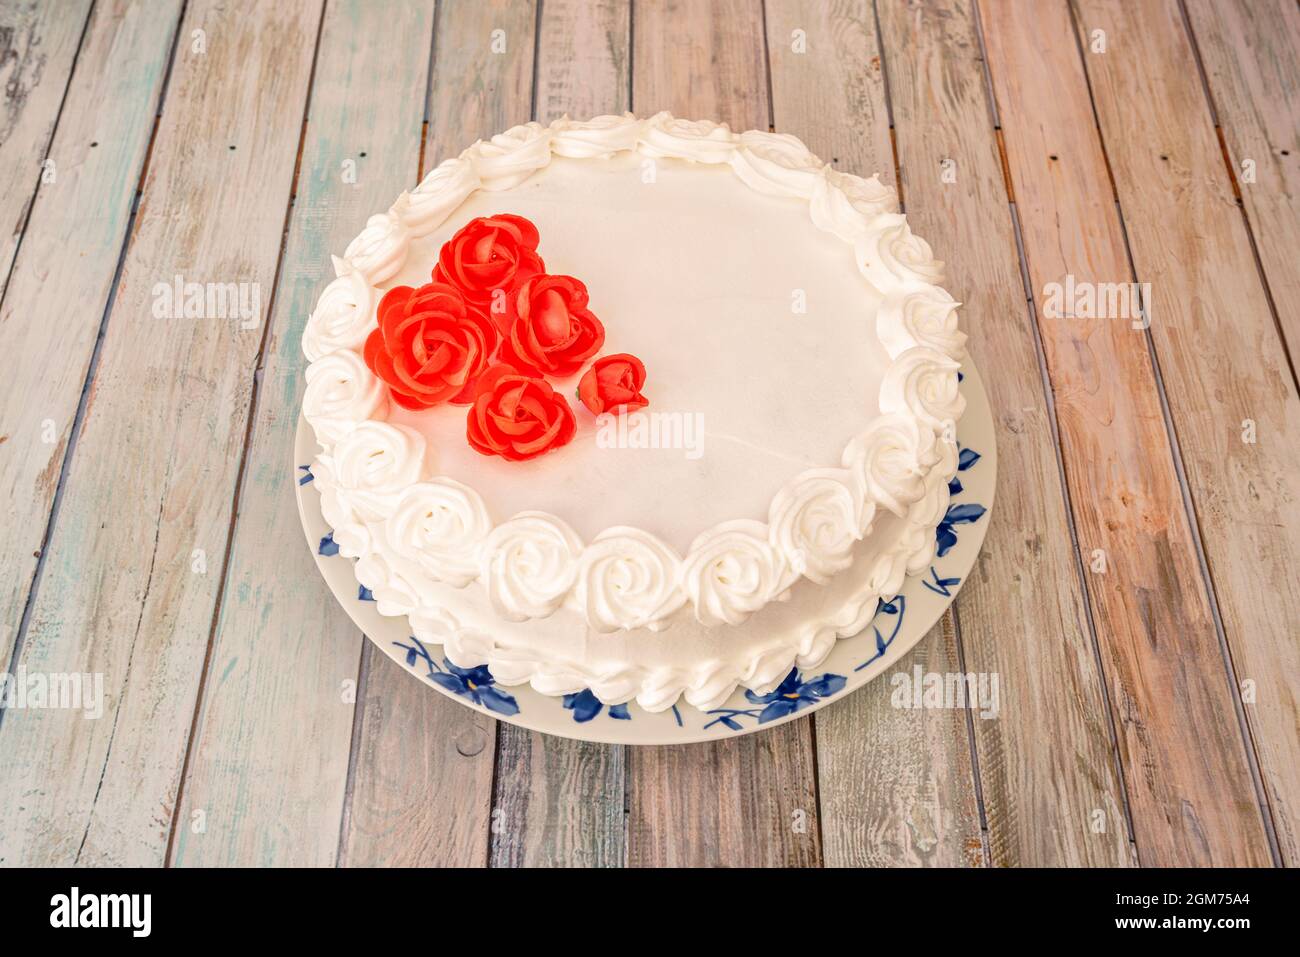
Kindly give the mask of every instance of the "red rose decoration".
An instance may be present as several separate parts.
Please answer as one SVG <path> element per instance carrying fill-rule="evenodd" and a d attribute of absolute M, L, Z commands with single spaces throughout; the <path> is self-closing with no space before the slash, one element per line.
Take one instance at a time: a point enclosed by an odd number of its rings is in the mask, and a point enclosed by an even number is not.
<path fill-rule="evenodd" d="M 495 216 L 475 218 L 458 231 L 442 247 L 431 277 L 435 283 L 446 283 L 458 288 L 471 306 L 491 316 L 503 333 L 508 329 L 510 317 L 507 313 L 507 297 L 524 281 L 544 272 L 544 264 L 537 252 L 539 234 L 535 225 L 523 217 L 511 214 L 500 214 Z"/>
<path fill-rule="evenodd" d="M 472 401 L 474 380 L 486 370 L 500 337 L 490 319 L 468 307 L 459 290 L 445 284 L 431 283 L 416 289 L 405 285 L 392 288 L 382 297 L 377 310 L 379 327 L 371 332 L 364 345 L 363 358 L 370 369 L 388 385 L 394 401 L 407 409 L 420 410 L 447 401 L 464 405 Z"/>
<path fill-rule="evenodd" d="M 585 362 L 600 349 L 606 337 L 603 325 L 588 307 L 588 293 L 585 285 L 573 277 L 558 275 L 543 275 L 531 279 L 521 286 L 513 300 L 514 312 L 513 320 L 502 344 L 502 359 L 521 370 L 563 378 L 577 373 Z"/>
<path fill-rule="evenodd" d="M 489 368 L 478 381 L 467 423 L 467 436 L 470 446 L 484 455 L 499 455 L 510 461 L 524 461 L 569 443 L 577 433 L 575 416 L 568 404 L 545 380 L 525 375 L 504 364 L 496 364 Z"/>
<path fill-rule="evenodd" d="M 578 395 L 583 404 L 594 414 L 630 412 L 648 406 L 648 399 L 639 392 L 644 384 L 646 373 L 644 365 L 638 358 L 629 354 L 618 354 L 598 358 L 579 381 Z"/>

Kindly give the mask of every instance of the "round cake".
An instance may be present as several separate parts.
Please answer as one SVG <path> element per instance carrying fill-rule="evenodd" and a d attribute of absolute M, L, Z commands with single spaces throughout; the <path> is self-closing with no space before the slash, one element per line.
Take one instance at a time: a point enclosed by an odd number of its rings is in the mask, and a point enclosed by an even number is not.
<path fill-rule="evenodd" d="M 310 469 L 334 540 L 383 615 L 409 617 L 411 633 L 462 669 L 487 665 L 495 681 L 558 696 L 589 689 L 601 702 L 664 710 L 681 699 L 703 710 L 721 703 L 738 685 L 767 694 L 795 667 L 814 668 L 838 639 L 858 633 L 909 575 L 928 568 L 958 462 L 955 425 L 965 405 L 957 387 L 965 340 L 930 246 L 912 234 L 890 187 L 831 169 L 794 137 L 659 115 L 526 124 L 472 145 L 370 219 L 340 257 L 302 336 L 308 364 L 303 410 L 321 448 Z"/>

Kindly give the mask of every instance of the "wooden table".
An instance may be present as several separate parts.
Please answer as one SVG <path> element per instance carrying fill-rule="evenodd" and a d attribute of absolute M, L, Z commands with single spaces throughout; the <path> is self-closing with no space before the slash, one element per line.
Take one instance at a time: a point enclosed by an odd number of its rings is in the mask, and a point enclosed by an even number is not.
<path fill-rule="evenodd" d="M 0 660 L 12 675 L 102 674 L 103 717 L 88 721 L 76 710 L 9 706 L 0 716 L 0 864 L 264 865 L 491 864 L 1300 865 L 1300 408 L 1293 357 L 1300 348 L 1300 18 L 1295 0 L 741 0 L 488 2 L 5 0 L 0 5 L 0 64 L 5 80 L 0 166 L 13 174 L 0 199 L 0 358 L 0 481 L 7 509 L 0 545 Z M 810 719 L 712 745 L 628 749 L 555 740 L 490 721 L 428 690 L 370 647 L 331 599 L 302 540 L 287 463 L 302 394 L 301 328 L 338 252 L 365 221 L 441 157 L 518 121 L 658 109 L 795 133 L 838 168 L 895 181 L 914 225 L 943 258 L 996 413 L 1001 486 L 982 556 L 957 604 L 900 668 L 999 675 L 1001 711 L 895 709 L 885 678 Z M 158 305 L 174 281 L 248 284 L 250 315 L 189 320 Z M 1098 291 L 1144 283 L 1140 315 L 1052 303 L 1052 284 Z"/>

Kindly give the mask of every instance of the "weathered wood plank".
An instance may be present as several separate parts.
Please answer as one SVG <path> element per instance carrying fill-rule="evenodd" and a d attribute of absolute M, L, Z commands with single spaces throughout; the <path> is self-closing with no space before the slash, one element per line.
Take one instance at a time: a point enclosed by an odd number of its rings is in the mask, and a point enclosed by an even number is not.
<path fill-rule="evenodd" d="M 629 750 L 629 794 L 628 862 L 646 865 L 812 865 L 821 860 L 811 720 L 800 720 L 763 732 L 715 743 L 673 747 L 637 748 Z M 761 6 L 743 0 L 730 0 L 709 6 L 693 3 L 637 3 L 634 14 L 633 107 L 642 116 L 666 108 L 681 116 L 726 121 L 738 130 L 769 127 L 769 105 Z"/>
<path fill-rule="evenodd" d="M 817 764 L 824 860 L 828 866 L 955 865 L 981 863 L 984 855 L 965 711 L 902 710 L 891 706 L 892 685 L 884 676 L 817 716 Z M 829 4 L 807 0 L 782 0 L 767 3 L 768 45 L 772 76 L 773 112 L 776 130 L 801 136 L 812 150 L 836 167 L 860 175 L 879 173 L 883 182 L 894 183 L 894 161 L 879 44 L 871 0 L 850 0 Z M 941 673 L 960 671 L 955 628 L 950 614 L 926 635 L 898 670 L 910 673 L 914 663 Z M 944 251 L 939 236 L 930 235 L 941 255 Z"/>
<path fill-rule="evenodd" d="M 1085 59 L 1138 277 L 1151 282 L 1151 330 L 1229 650 L 1283 860 L 1300 865 L 1300 584 L 1300 401 L 1256 266 L 1245 224 L 1238 213 L 1176 0 L 1154 0 L 1136 5 L 1085 0 L 1077 8 L 1081 30 L 1107 30 L 1109 52 Z M 1223 681 L 1223 663 L 1216 653 L 1206 676 Z M 1275 250 L 1295 264 L 1296 248 Z"/>
<path fill-rule="evenodd" d="M 20 663 L 30 671 L 99 673 L 104 679 L 104 718 L 86 721 L 75 710 L 6 711 L 0 733 L 6 771 L 0 781 L 0 857 L 29 864 L 159 865 L 163 858 L 214 610 L 264 317 L 254 309 L 251 329 L 238 317 L 168 318 L 166 289 L 178 274 L 189 283 L 245 283 L 246 304 L 272 286 L 292 180 L 320 14 L 319 3 L 229 6 L 215 2 L 191 2 L 180 28 L 184 37 L 201 36 L 178 47 L 136 224 L 110 317 L 21 651 Z"/>
<path fill-rule="evenodd" d="M 1146 336 L 1129 318 L 1089 318 L 1089 309 L 1066 306 L 1057 318 L 1048 283 L 1084 283 L 1095 291 L 1133 278 L 1080 57 L 1061 54 L 1074 49 L 1075 35 L 1066 2 L 1036 3 L 1034 18 L 1007 0 L 983 0 L 980 9 L 1042 342 L 1054 391 L 1061 447 L 1101 655 L 1112 702 L 1138 854 L 1142 863 L 1169 865 L 1266 864 L 1270 854 L 1189 520 L 1185 510 Z M 1127 103 L 1148 136 L 1152 111 Z"/>
<path fill-rule="evenodd" d="M 93 350 L 127 231 L 133 199 L 145 159 L 180 8 L 175 2 L 149 9 L 142 3 L 99 4 L 88 25 L 78 69 L 70 84 L 59 128 L 49 145 L 47 170 L 13 266 L 0 305 L 0 355 L 22 357 L 11 365 L 0 404 L 0 494 L 4 501 L 7 533 L 0 542 L 0 567 L 7 571 L 0 582 L 0 659 L 7 668 L 32 582 Z M 40 173 L 38 161 L 15 160 L 15 188 L 6 191 L 0 205 L 14 200 L 29 168 L 33 187 Z M 18 130 L 0 146 L 0 163 L 7 163 L 26 133 Z M 74 48 L 82 23 L 69 4 L 63 16 L 75 22 Z M 46 72 L 43 84 L 58 83 Z M 14 125 L 32 125 L 19 117 Z"/>
<path fill-rule="evenodd" d="M 1024 295 L 1014 231 L 987 92 L 973 6 L 968 0 L 881 5 L 880 20 L 907 211 L 917 230 L 941 245 L 951 291 L 962 300 L 969 352 L 981 370 L 994 411 L 1000 462 L 998 499 L 981 555 L 956 605 L 966 669 L 998 675 L 1002 706 L 994 720 L 973 716 L 990 863 L 996 866 L 1122 866 L 1133 860 L 1100 669 L 1087 619 L 1087 602 L 1073 546 L 1046 385 L 1036 351 L 1032 316 Z"/>
<path fill-rule="evenodd" d="M 435 692 L 367 645 L 368 676 L 363 684 L 364 705 L 354 757 L 355 779 L 345 818 L 343 860 L 349 864 L 389 863 L 482 865 L 487 862 L 496 723 Z M 426 169 L 463 149 L 477 137 L 486 137 L 530 118 L 537 13 L 533 4 L 444 0 L 437 10 L 424 163 Z M 437 792 L 429 794 L 430 781 L 438 782 Z"/>
<path fill-rule="evenodd" d="M 302 538 L 294 496 L 296 476 L 285 453 L 294 443 L 303 388 L 302 330 L 322 286 L 333 277 L 329 255 L 342 252 L 369 216 L 410 186 L 419 168 L 424 98 L 410 94 L 426 87 L 435 3 L 398 0 L 343 0 L 326 6 L 290 225 L 275 298 L 220 612 L 176 828 L 174 865 L 332 866 L 337 856 L 362 636 L 328 591 Z"/>
<path fill-rule="evenodd" d="M 0 238 L 0 293 L 7 281 L 43 170 L 42 166 L 70 82 L 92 0 L 71 0 L 59 4 L 30 0 L 5 3 L 0 9 L 0 84 L 4 90 L 0 106 L 0 168 L 6 169 L 11 185 L 0 194 L 0 221 L 4 230 Z M 24 577 L 23 589 L 30 577 Z"/>
<path fill-rule="evenodd" d="M 497 819 L 493 828 L 491 859 L 492 866 L 619 866 L 624 854 L 624 748 L 542 735 L 503 722 L 499 727 L 495 804 Z M 543 4 L 537 48 L 536 83 L 536 119 L 545 122 L 567 113 L 576 118 L 625 111 L 629 102 L 630 0 L 602 0 L 596 4 L 565 0 L 552 0 Z"/>
<path fill-rule="evenodd" d="M 630 99 L 630 60 L 631 0 L 550 0 L 542 6 L 536 75 L 536 120 L 547 123 L 567 113 L 575 119 L 627 111 Z"/>
<path fill-rule="evenodd" d="M 1293 358 L 1300 353 L 1300 228 L 1300 8 L 1288 0 L 1187 0 L 1186 7 L 1244 207 L 1249 219 L 1276 311 Z"/>
<path fill-rule="evenodd" d="M 484 866 L 488 858 L 495 723 L 431 689 L 367 642 L 356 749 L 353 755 L 354 780 L 345 812 L 340 864 L 344 866 Z"/>

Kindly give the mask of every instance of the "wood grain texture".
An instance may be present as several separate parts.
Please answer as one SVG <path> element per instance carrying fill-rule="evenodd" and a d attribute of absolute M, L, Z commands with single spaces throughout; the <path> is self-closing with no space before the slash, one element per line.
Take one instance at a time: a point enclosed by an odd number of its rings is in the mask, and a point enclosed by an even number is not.
<path fill-rule="evenodd" d="M 824 860 L 828 866 L 956 865 L 981 863 L 984 855 L 965 711 L 902 710 L 890 706 L 893 687 L 885 675 L 817 716 L 817 764 Z M 807 0 L 770 0 L 766 8 L 775 129 L 799 136 L 816 153 L 840 169 L 865 176 L 878 172 L 883 182 L 894 182 L 894 159 L 885 86 L 874 14 L 869 0 L 850 0 L 829 4 Z M 910 674 L 914 663 L 942 673 L 960 671 L 955 629 L 951 612 L 925 636 L 897 671 Z"/>
<path fill-rule="evenodd" d="M 822 159 L 838 169 L 864 176 L 878 174 L 882 182 L 897 186 L 885 80 L 872 0 L 768 0 L 766 7 L 767 44 L 771 74 L 772 111 L 777 131 L 797 135 Z"/>
<path fill-rule="evenodd" d="M 1063 55 L 1075 41 L 1069 10 L 1063 2 L 1037 4 L 1030 19 L 1020 5 L 1002 0 L 982 0 L 980 10 L 1042 340 L 1054 392 L 1061 448 L 1096 626 L 1117 731 L 1138 854 L 1142 863 L 1161 865 L 1268 864 L 1269 848 L 1177 473 L 1146 335 L 1127 318 L 1084 318 L 1085 310 L 1068 309 L 1058 318 L 1044 312 L 1049 283 L 1127 283 L 1132 276 L 1080 57 Z M 1132 97 L 1128 105 L 1147 137 L 1151 110 Z"/>
<path fill-rule="evenodd" d="M 433 0 L 414 4 L 397 0 L 343 0 L 326 6 L 292 213 L 268 335 L 227 574 L 177 825 L 173 859 L 175 865 L 329 866 L 335 863 L 348 765 L 362 637 L 327 588 L 302 537 L 295 499 L 296 474 L 287 455 L 295 440 L 303 388 L 302 330 L 322 287 L 333 277 L 329 254 L 339 255 L 371 215 L 412 184 L 419 167 L 424 101 L 408 92 L 426 86 L 434 11 Z"/>
<path fill-rule="evenodd" d="M 0 494 L 4 501 L 7 533 L 0 544 L 0 659 L 7 669 L 32 583 L 81 395 L 127 231 L 133 201 L 145 159 L 180 9 L 179 2 L 157 5 L 117 2 L 98 5 L 92 15 L 58 128 L 48 148 L 49 170 L 38 194 L 0 306 L 0 355 L 23 357 L 11 365 L 0 401 Z M 0 204 L 10 202 L 19 192 L 29 163 L 22 159 L 13 189 L 7 190 Z M 19 147 L 17 138 L 0 144 L 0 163 Z M 64 14 L 80 31 L 82 21 L 71 4 Z M 39 173 L 35 161 L 30 166 L 33 186 Z M 46 73 L 45 83 L 58 81 Z"/>
<path fill-rule="evenodd" d="M 1293 359 L 1300 354 L 1300 237 L 1300 8 L 1289 0 L 1188 0 L 1186 8 L 1242 201 L 1251 226 L 1277 314 Z"/>
<path fill-rule="evenodd" d="M 32 864 L 162 864 L 218 589 L 264 316 L 248 329 L 236 318 L 175 319 L 153 315 L 164 301 L 156 288 L 182 274 L 188 282 L 251 283 L 247 289 L 271 290 L 290 191 L 320 14 L 319 4 L 262 3 L 233 9 L 217 3 L 191 2 L 180 28 L 184 37 L 203 29 L 205 52 L 179 45 L 131 242 L 107 325 L 100 358 L 33 603 L 20 661 L 29 671 L 101 673 L 104 681 L 104 716 L 94 721 L 68 710 L 7 711 L 0 732 L 6 772 L 0 780 L 0 858 Z M 195 573 L 201 556 L 208 573 Z"/>
<path fill-rule="evenodd" d="M 799 720 L 767 731 L 718 742 L 681 747 L 634 748 L 628 754 L 629 778 L 628 862 L 639 865 L 812 865 L 821 862 L 811 720 Z M 666 108 L 681 116 L 722 120 L 738 130 L 769 127 L 769 109 L 761 6 L 743 0 L 706 5 L 697 3 L 637 3 L 633 13 L 633 109 L 642 116 Z"/>
<path fill-rule="evenodd" d="M 1300 402 L 1225 168 L 1176 0 L 1125 4 L 1088 0 L 1078 6 L 1080 28 L 1108 30 L 1109 53 L 1085 60 L 1139 279 L 1150 280 L 1153 305 L 1151 330 L 1230 655 L 1284 863 L 1300 863 L 1300 538 Z M 1134 100 L 1147 104 L 1146 111 L 1133 111 Z M 1295 266 L 1296 248 L 1285 252 Z"/>
<path fill-rule="evenodd" d="M 911 684 L 914 669 L 943 675 L 962 672 L 953 615 L 948 613 L 895 668 L 817 715 L 818 780 L 825 864 L 832 867 L 981 866 L 986 862 L 965 709 L 901 709 L 892 704 L 897 674 Z"/>
<path fill-rule="evenodd" d="M 355 779 L 345 820 L 343 860 L 346 864 L 481 865 L 487 863 L 496 723 L 435 692 L 366 643 L 367 669 L 354 763 Z M 428 169 L 472 143 L 530 118 L 534 61 L 536 10 L 533 4 L 453 0 L 437 4 L 424 166 Z"/>
<path fill-rule="evenodd" d="M 982 552 L 956 604 L 966 670 L 998 675 L 1002 703 L 996 719 L 973 718 L 990 860 L 994 866 L 1121 866 L 1132 862 L 1129 830 L 1106 704 L 1057 456 L 1050 404 L 1036 349 L 1032 314 L 1025 300 L 1018 253 L 988 97 L 973 4 L 967 0 L 881 4 L 880 19 L 908 217 L 922 235 L 933 237 L 937 254 L 947 261 L 948 288 L 961 300 L 969 351 L 981 371 L 994 413 L 1000 465 L 998 497 Z"/>
<path fill-rule="evenodd" d="M 340 865 L 363 867 L 485 866 L 488 857 L 494 746 L 496 722 L 442 696 L 367 642 L 354 763 L 354 780 L 345 813 Z"/>
<path fill-rule="evenodd" d="M 92 0 L 70 0 L 59 4 L 38 0 L 12 1 L 0 5 L 0 79 L 4 97 L 0 101 L 0 169 L 6 170 L 10 185 L 0 195 L 0 292 L 10 273 L 16 252 L 42 172 L 42 165 L 67 91 Z"/>
<path fill-rule="evenodd" d="M 625 748 L 548 736 L 504 723 L 499 725 L 495 803 L 498 816 L 493 829 L 491 859 L 492 866 L 620 866 L 624 859 Z M 577 118 L 625 111 L 629 100 L 630 1 L 612 0 L 592 4 L 552 0 L 543 4 L 536 53 L 537 119 L 546 122 L 566 113 Z M 611 720 L 606 713 L 592 720 Z"/>
<path fill-rule="evenodd" d="M 729 123 L 734 130 L 765 129 L 769 127 L 770 109 L 761 5 L 753 0 L 718 0 L 706 4 L 692 0 L 641 0 L 635 4 L 633 34 L 633 85 L 632 108 L 641 117 L 666 109 L 685 119 L 699 118 Z"/>
<path fill-rule="evenodd" d="M 624 788 L 626 747 L 557 738 L 502 723 L 497 758 L 497 777 L 492 834 L 491 863 L 493 867 L 617 867 L 624 863 Z M 592 720 L 612 720 L 605 713 Z"/>
<path fill-rule="evenodd" d="M 565 114 L 577 119 L 627 111 L 630 99 L 630 41 L 632 0 L 548 0 L 542 6 L 536 70 L 536 120 L 547 123 Z"/>

